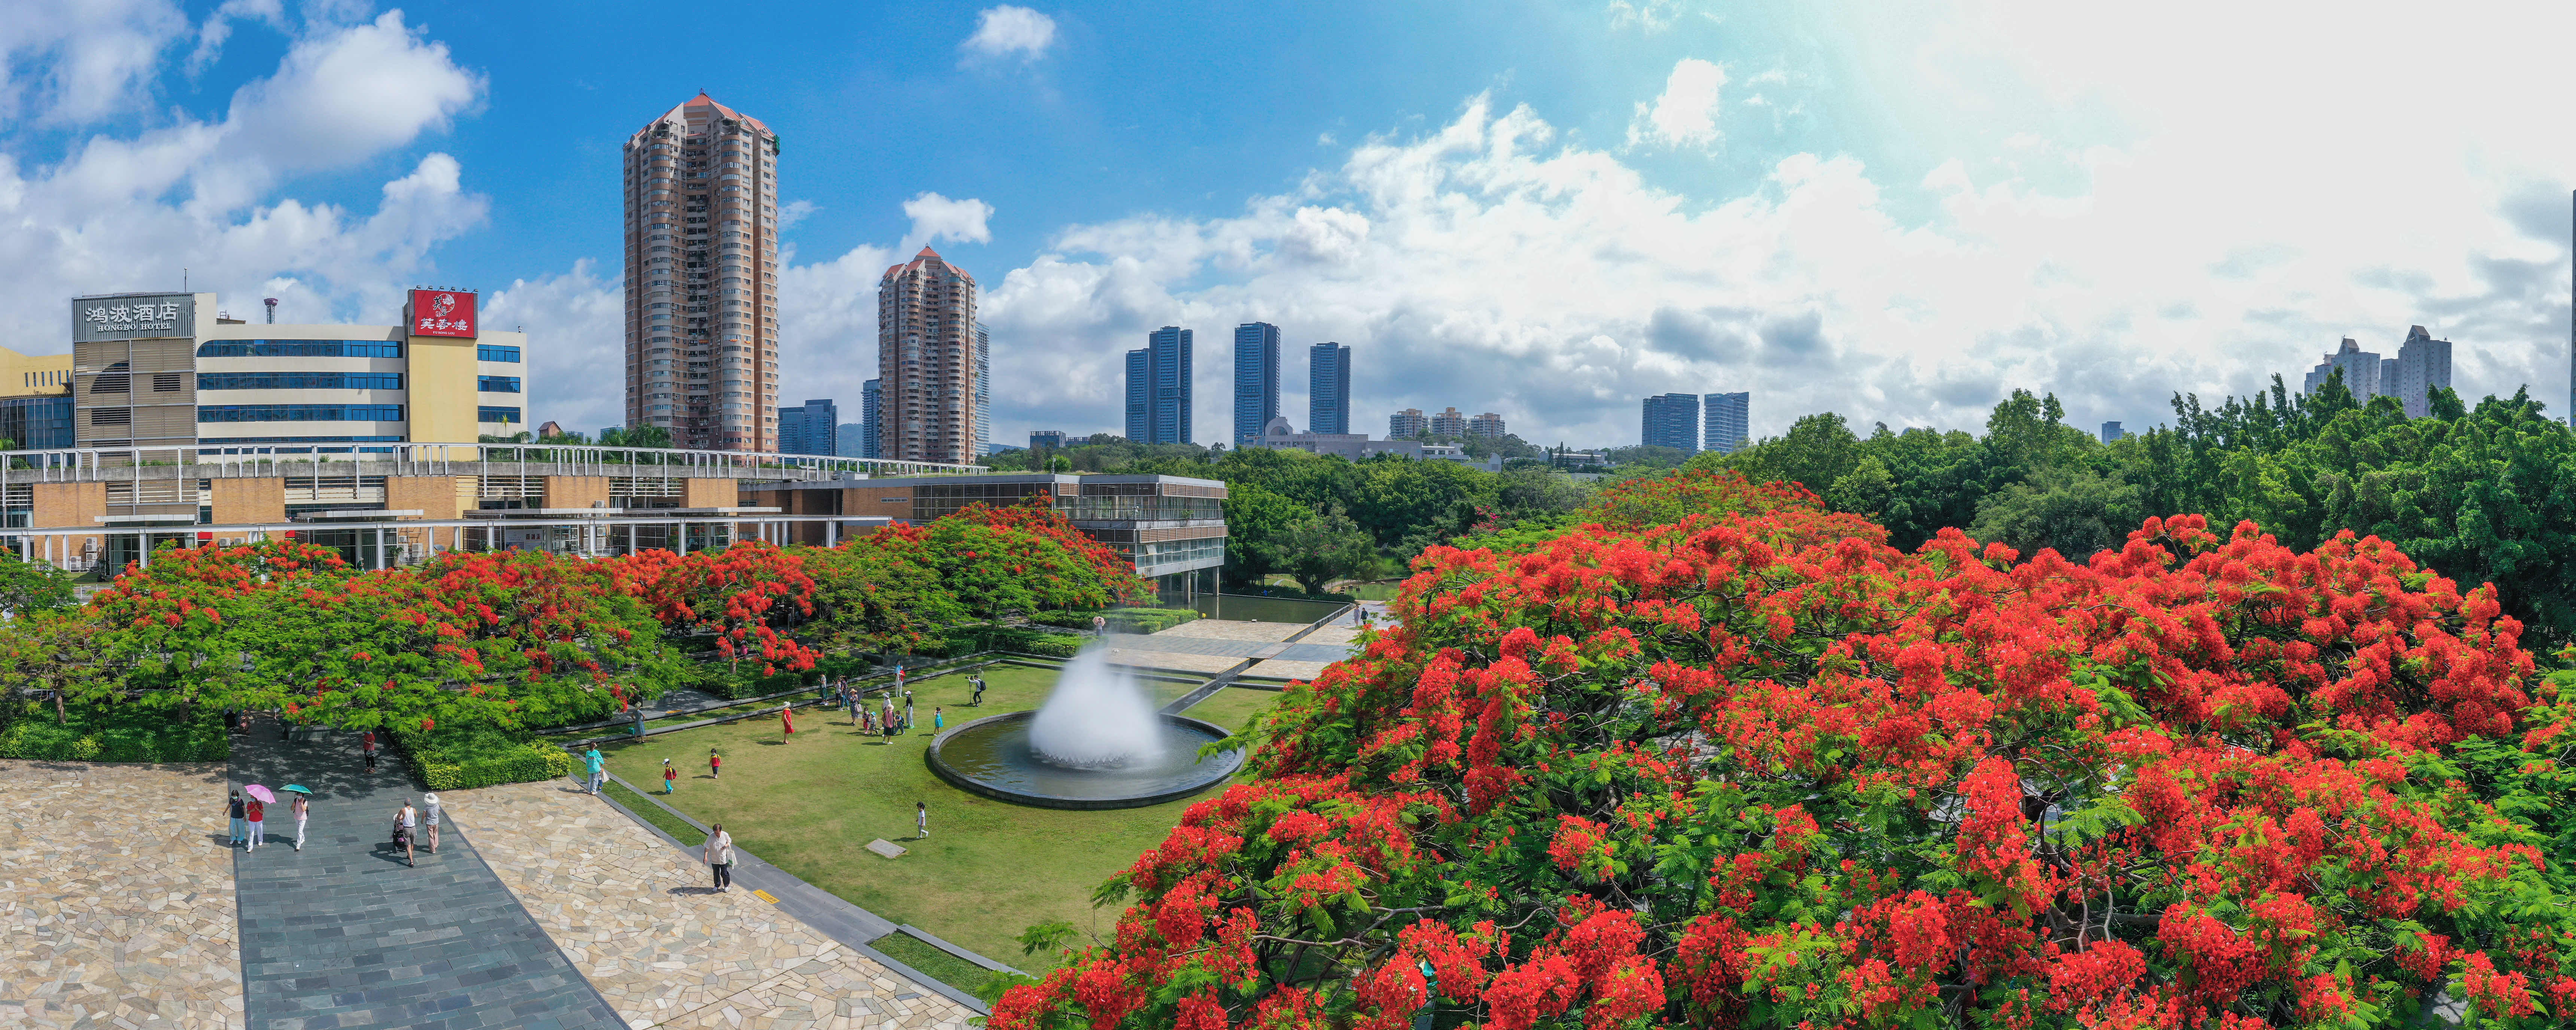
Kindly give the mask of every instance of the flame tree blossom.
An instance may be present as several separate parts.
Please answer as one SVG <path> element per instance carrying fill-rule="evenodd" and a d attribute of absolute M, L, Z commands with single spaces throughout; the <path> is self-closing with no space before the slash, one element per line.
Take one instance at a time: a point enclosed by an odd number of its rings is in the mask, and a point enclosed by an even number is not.
<path fill-rule="evenodd" d="M 1511 550 L 1431 548 L 1394 602 L 1397 617 L 1249 730 L 1255 778 L 1192 806 L 1169 837 L 1103 888 L 1101 900 L 1130 902 L 1113 935 L 1001 998 L 995 1028 L 1401 1027 L 1428 1002 L 1444 1026 L 1595 1028 L 1659 1025 L 1792 1028 L 2414 1026 L 2434 1005 L 2464 1005 L 2477 1026 L 2541 1028 L 2576 1019 L 2576 948 L 2565 873 L 2549 859 L 2576 855 L 2576 829 L 2553 821 L 2567 791 L 2567 674 L 2541 675 L 2490 586 L 2463 589 L 2379 539 L 2342 534 L 2299 552 L 2246 523 L 2218 533 L 2197 516 L 2152 519 L 2085 565 L 1978 543 L 1953 529 L 1906 553 L 1861 517 L 1826 512 L 1804 491 L 1692 473 L 1619 487 L 1582 528 Z"/>

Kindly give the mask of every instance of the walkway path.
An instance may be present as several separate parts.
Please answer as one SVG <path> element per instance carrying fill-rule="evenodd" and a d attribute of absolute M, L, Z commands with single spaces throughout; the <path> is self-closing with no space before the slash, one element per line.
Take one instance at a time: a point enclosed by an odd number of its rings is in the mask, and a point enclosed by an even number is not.
<path fill-rule="evenodd" d="M 501 877 L 630 1026 L 768 1028 L 962 1030 L 976 1014 L 852 950 L 752 893 L 748 884 L 717 894 L 704 866 L 616 810 L 561 781 L 498 786 L 457 794 L 449 804 L 477 828 L 478 842 Z"/>
<path fill-rule="evenodd" d="M 316 792 L 306 847 L 293 850 L 293 819 L 284 805 L 271 806 L 269 843 L 254 853 L 235 853 L 234 874 L 240 910 L 241 957 L 249 1030 L 322 1028 L 621 1027 L 621 1022 L 454 825 L 447 826 L 439 853 L 420 852 L 415 869 L 388 842 L 393 815 L 405 798 L 418 799 L 398 761 L 388 755 L 376 773 L 363 772 L 353 734 L 318 733 L 310 742 L 279 743 L 276 722 L 263 720 L 236 741 L 230 770 L 235 782 L 309 786 Z"/>
<path fill-rule="evenodd" d="M 238 1030 L 244 1023 L 231 864 L 224 850 L 227 827 L 223 764 L 94 764 L 0 761 L 0 1026 L 40 1028 L 146 1026 L 190 1030 Z"/>

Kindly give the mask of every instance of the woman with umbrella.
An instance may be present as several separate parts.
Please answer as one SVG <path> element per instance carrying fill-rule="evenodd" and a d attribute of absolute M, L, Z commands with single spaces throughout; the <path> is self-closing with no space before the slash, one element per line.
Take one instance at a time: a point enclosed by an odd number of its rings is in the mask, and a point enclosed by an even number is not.
<path fill-rule="evenodd" d="M 294 849 L 300 852 L 306 834 L 306 826 L 309 815 L 309 789 L 299 785 L 290 784 L 281 789 L 296 796 L 291 806 L 296 826 Z"/>
<path fill-rule="evenodd" d="M 244 791 L 251 798 L 245 807 L 246 831 L 246 851 L 254 851 L 263 840 L 265 804 L 275 803 L 275 796 L 267 787 L 257 784 L 249 784 L 244 787 Z"/>

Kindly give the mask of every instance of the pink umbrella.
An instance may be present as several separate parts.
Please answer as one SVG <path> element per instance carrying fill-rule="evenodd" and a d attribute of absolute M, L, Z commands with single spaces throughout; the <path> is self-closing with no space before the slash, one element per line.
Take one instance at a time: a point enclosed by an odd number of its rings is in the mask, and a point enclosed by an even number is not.
<path fill-rule="evenodd" d="M 244 787 L 246 793 L 264 803 L 276 803 L 276 798 L 269 788 L 258 784 L 251 784 Z"/>

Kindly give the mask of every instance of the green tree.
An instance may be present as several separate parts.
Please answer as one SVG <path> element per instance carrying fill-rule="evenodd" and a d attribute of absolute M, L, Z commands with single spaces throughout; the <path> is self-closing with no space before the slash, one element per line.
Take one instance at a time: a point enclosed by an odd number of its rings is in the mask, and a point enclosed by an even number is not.
<path fill-rule="evenodd" d="M 1297 527 L 1316 518 L 1313 508 L 1253 482 L 1230 485 L 1225 506 L 1227 529 L 1225 579 L 1239 586 L 1256 584 L 1275 572 L 1284 571 L 1281 559 L 1286 552 L 1285 539 Z"/>
<path fill-rule="evenodd" d="M 2005 543 L 2027 556 L 2050 548 L 2080 564 L 2099 551 L 2118 547 L 2146 516 L 2138 487 L 2090 472 L 2052 469 L 1984 498 L 1970 534 L 1981 541 Z"/>
<path fill-rule="evenodd" d="M 1365 568 L 1375 560 L 1376 554 L 1370 535 L 1345 515 L 1336 512 L 1310 518 L 1293 526 L 1279 543 L 1284 553 L 1278 556 L 1283 568 L 1308 594 L 1321 593 L 1329 582 Z"/>
<path fill-rule="evenodd" d="M 24 561 L 13 551 L 0 548 L 0 611 L 20 615 L 73 605 L 77 601 L 72 574 L 48 564 Z"/>

